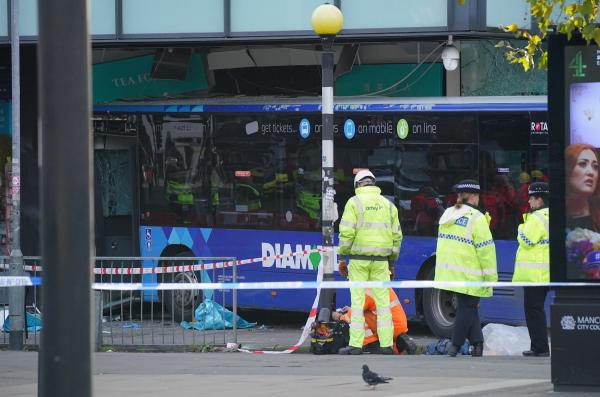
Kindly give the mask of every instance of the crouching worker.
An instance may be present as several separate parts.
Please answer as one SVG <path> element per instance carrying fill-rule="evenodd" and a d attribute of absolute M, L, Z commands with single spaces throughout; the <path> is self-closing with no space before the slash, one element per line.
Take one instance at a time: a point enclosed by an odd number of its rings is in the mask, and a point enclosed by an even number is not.
<path fill-rule="evenodd" d="M 412 339 L 406 334 L 408 330 L 406 316 L 397 296 L 393 289 L 389 288 L 389 296 L 393 327 L 393 350 L 395 354 L 400 354 L 404 353 L 412 355 L 416 353 L 416 345 Z M 365 293 L 364 315 L 365 321 L 364 327 L 365 331 L 365 336 L 363 344 L 363 351 L 367 352 L 378 353 L 380 346 L 377 331 L 377 316 L 375 300 L 373 298 L 371 290 L 367 289 Z M 350 307 L 345 307 L 340 311 L 332 313 L 332 319 L 335 321 L 343 321 L 349 324 L 351 321 L 352 312 Z"/>

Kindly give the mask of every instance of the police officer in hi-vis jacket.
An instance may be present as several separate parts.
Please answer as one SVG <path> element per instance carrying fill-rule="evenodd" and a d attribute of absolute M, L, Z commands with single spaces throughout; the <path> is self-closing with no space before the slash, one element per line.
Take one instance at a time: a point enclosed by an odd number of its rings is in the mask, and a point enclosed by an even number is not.
<path fill-rule="evenodd" d="M 346 265 L 345 259 L 339 259 L 339 271 L 341 276 L 348 276 L 350 281 L 389 281 L 395 263 L 399 255 L 402 237 L 397 210 L 394 204 L 383 196 L 379 187 L 375 186 L 375 176 L 368 170 L 361 170 L 355 175 L 354 184 L 356 195 L 347 201 L 339 226 L 339 244 L 338 253 L 342 258 L 348 254 L 351 264 Z M 387 288 L 372 288 L 371 293 L 376 305 L 377 319 L 377 332 L 380 344 L 379 354 L 393 354 L 393 326 L 390 305 L 389 292 Z M 348 346 L 339 350 L 339 354 L 349 355 L 361 354 L 365 335 L 364 316 L 365 288 L 352 288 L 350 292 L 352 313 L 350 327 L 350 341 Z"/>
<path fill-rule="evenodd" d="M 489 226 L 490 216 L 483 213 L 479 206 L 480 184 L 474 180 L 468 179 L 460 182 L 454 187 L 458 195 L 456 204 L 445 211 L 439 221 L 436 255 L 435 281 L 443 281 L 494 282 L 498 280 L 497 271 L 495 246 Z M 479 301 L 481 297 L 492 297 L 492 287 L 472 287 L 452 286 L 439 288 L 456 292 L 458 301 L 455 323 L 452 335 L 452 344 L 448 352 L 448 356 L 455 357 L 467 337 L 473 347 L 472 356 L 477 357 L 483 354 L 483 337 L 478 310 Z"/>
<path fill-rule="evenodd" d="M 528 190 L 529 198 L 528 202 L 532 211 L 524 215 L 524 223 L 519 226 L 517 238 L 519 245 L 516 255 L 513 282 L 527 282 L 544 283 L 550 281 L 549 268 L 549 210 L 547 203 L 549 192 L 549 185 L 544 182 L 535 182 L 530 185 Z M 546 317 L 544 309 L 545 300 L 549 287 L 541 286 L 524 288 L 524 306 L 526 322 L 531 340 L 530 350 L 522 352 L 524 356 L 549 356 L 549 350 Z"/>

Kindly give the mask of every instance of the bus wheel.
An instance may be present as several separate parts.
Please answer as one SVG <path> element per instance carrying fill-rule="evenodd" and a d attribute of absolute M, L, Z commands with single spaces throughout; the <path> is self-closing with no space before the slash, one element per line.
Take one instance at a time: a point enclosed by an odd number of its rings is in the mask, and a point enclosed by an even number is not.
<path fill-rule="evenodd" d="M 431 331 L 437 336 L 449 338 L 451 336 L 455 321 L 457 305 L 457 298 L 455 293 L 450 291 L 442 290 L 432 288 L 428 288 L 423 290 L 423 311 L 426 322 Z M 427 273 L 427 280 L 434 280 L 434 267 L 432 266 Z"/>
<path fill-rule="evenodd" d="M 198 304 L 202 299 L 202 292 L 198 290 L 173 290 L 164 292 L 164 304 L 166 311 L 170 313 L 174 321 L 192 321 L 193 313 Z M 193 272 L 182 272 L 174 274 L 172 281 L 170 279 L 169 282 L 176 283 L 198 283 L 198 280 L 196 276 Z"/>

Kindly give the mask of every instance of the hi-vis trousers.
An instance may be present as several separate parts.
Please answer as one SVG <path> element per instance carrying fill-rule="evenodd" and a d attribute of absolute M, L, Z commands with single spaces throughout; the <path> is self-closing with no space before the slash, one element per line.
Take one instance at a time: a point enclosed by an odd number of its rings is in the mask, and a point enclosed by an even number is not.
<path fill-rule="evenodd" d="M 377 309 L 377 333 L 381 347 L 392 347 L 393 343 L 393 327 L 390 303 L 389 292 L 387 288 L 372 288 L 372 293 Z M 349 266 L 349 281 L 390 281 L 390 276 L 387 258 L 382 258 L 382 260 L 363 260 L 351 259 Z M 364 326 L 365 322 L 364 314 L 365 292 L 365 288 L 350 288 L 352 314 L 350 328 L 350 340 L 349 345 L 355 347 L 362 348 L 365 335 L 365 330 Z"/>

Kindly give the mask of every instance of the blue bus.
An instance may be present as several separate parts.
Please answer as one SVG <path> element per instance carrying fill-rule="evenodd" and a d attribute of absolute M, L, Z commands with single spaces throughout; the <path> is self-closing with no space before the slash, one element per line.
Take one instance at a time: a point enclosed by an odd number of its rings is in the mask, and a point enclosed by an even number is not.
<path fill-rule="evenodd" d="M 321 120 L 319 99 L 277 99 L 226 98 L 213 100 L 107 104 L 95 107 L 93 120 L 96 184 L 97 255 L 101 256 L 184 257 L 232 256 L 240 259 L 269 258 L 238 267 L 240 282 L 315 280 L 317 270 L 306 256 L 285 256 L 321 244 L 320 212 L 321 196 Z M 546 97 L 445 97 L 441 98 L 345 98 L 336 100 L 334 121 L 335 149 L 335 200 L 341 212 L 347 200 L 354 194 L 352 179 L 359 169 L 368 168 L 374 173 L 384 195 L 398 207 L 404 236 L 395 274 L 398 280 L 428 280 L 434 276 L 437 222 L 444 209 L 454 203 L 453 185 L 462 178 L 477 177 L 482 185 L 482 203 L 492 216 L 491 227 L 497 246 L 499 281 L 509 281 L 513 273 L 517 228 L 527 207 L 527 185 L 534 180 L 547 180 L 548 158 L 547 145 L 548 137 Z M 456 302 L 454 294 L 435 289 L 415 290 L 402 289 L 397 292 L 409 318 L 424 319 L 436 335 L 449 335 L 454 322 Z M 239 292 L 238 301 L 241 308 L 308 311 L 315 295 L 313 290 L 260 290 Z M 481 300 L 481 316 L 483 322 L 524 323 L 521 289 L 495 288 L 493 298 Z M 203 297 L 201 292 L 178 297 L 185 303 L 176 305 L 177 316 L 188 317 Z M 180 272 L 173 277 L 174 282 L 200 282 L 208 278 L 193 272 Z M 348 290 L 337 292 L 337 306 L 349 303 Z M 156 275 L 145 275 L 144 282 L 156 282 Z"/>

